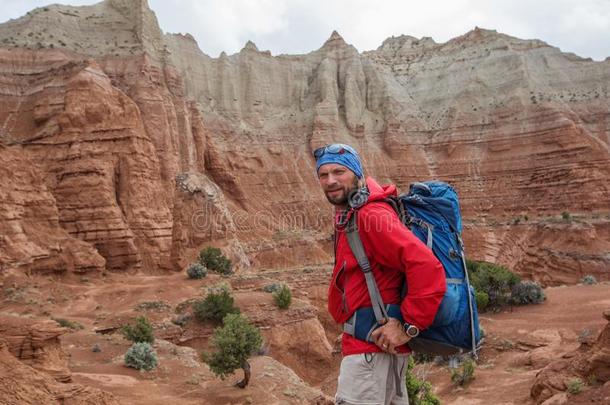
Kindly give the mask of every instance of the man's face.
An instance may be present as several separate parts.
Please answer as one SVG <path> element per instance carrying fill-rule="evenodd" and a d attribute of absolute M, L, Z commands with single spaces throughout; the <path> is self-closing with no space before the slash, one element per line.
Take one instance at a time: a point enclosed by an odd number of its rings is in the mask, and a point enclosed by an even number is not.
<path fill-rule="evenodd" d="M 347 205 L 347 199 L 349 192 L 357 188 L 358 184 L 358 178 L 352 171 L 339 164 L 329 163 L 330 164 L 325 164 L 319 168 L 318 173 L 319 182 L 328 200 L 331 204 L 343 207 Z"/>

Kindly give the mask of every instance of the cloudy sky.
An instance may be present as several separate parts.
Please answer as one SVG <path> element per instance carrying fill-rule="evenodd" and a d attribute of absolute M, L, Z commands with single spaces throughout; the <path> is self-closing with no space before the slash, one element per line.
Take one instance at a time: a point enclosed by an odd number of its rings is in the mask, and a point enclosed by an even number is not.
<path fill-rule="evenodd" d="M 148 0 L 150 6 L 155 12 L 164 32 L 191 33 L 205 53 L 215 57 L 223 50 L 230 54 L 239 51 L 248 39 L 254 41 L 260 50 L 270 50 L 273 54 L 290 53 L 306 53 L 319 48 L 335 29 L 360 51 L 376 49 L 386 37 L 405 34 L 417 37 L 429 36 L 438 42 L 443 42 L 467 32 L 476 26 L 491 29 L 524 39 L 540 39 L 567 52 L 573 52 L 580 56 L 601 60 L 610 55 L 610 0 L 378 0 Z M 0 0 L 0 22 L 19 17 L 33 8 L 49 4 L 52 0 Z M 73 5 L 94 4 L 96 0 L 59 0 L 64 3 Z"/>

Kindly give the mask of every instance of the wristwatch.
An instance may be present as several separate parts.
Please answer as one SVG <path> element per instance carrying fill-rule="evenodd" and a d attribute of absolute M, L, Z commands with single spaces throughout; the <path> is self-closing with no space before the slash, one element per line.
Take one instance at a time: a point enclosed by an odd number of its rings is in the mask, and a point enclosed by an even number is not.
<path fill-rule="evenodd" d="M 414 325 L 408 323 L 404 323 L 403 327 L 406 334 L 409 338 L 414 338 L 418 336 L 420 332 L 418 327 Z"/>

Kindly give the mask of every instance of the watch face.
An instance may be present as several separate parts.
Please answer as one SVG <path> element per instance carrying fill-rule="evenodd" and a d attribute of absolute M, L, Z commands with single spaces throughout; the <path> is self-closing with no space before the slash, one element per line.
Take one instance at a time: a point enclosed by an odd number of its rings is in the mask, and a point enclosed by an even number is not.
<path fill-rule="evenodd" d="M 412 325 L 409 325 L 405 330 L 407 335 L 412 338 L 417 336 L 419 334 L 419 330 L 416 326 Z"/>

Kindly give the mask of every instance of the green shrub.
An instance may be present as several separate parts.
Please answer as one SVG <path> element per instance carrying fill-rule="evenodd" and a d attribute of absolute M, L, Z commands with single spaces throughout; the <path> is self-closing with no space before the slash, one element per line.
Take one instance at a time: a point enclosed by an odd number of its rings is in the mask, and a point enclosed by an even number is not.
<path fill-rule="evenodd" d="M 282 286 L 282 284 L 278 283 L 272 283 L 266 285 L 262 288 L 264 292 L 269 293 L 273 293 L 280 290 Z"/>
<path fill-rule="evenodd" d="M 292 296 L 290 288 L 287 285 L 283 284 L 279 290 L 275 291 L 272 295 L 274 299 L 276 305 L 281 309 L 287 309 L 290 305 L 292 300 Z"/>
<path fill-rule="evenodd" d="M 407 360 L 406 385 L 410 405 L 441 405 L 440 401 L 433 392 L 430 382 L 424 380 L 420 380 L 415 374 L 413 370 L 415 362 L 412 356 L 409 356 Z"/>
<path fill-rule="evenodd" d="M 479 312 L 484 312 L 488 305 L 489 301 L 489 297 L 487 293 L 483 291 L 476 291 L 476 301 L 477 307 Z"/>
<path fill-rule="evenodd" d="M 204 278 L 207 274 L 207 269 L 205 265 L 199 262 L 197 262 L 192 264 L 187 268 L 186 272 L 189 279 L 200 279 Z"/>
<path fill-rule="evenodd" d="M 511 302 L 518 305 L 535 304 L 541 304 L 546 298 L 543 291 L 541 285 L 534 281 L 521 281 L 515 284 L 511 290 Z"/>
<path fill-rule="evenodd" d="M 228 314 L 223 320 L 223 327 L 215 329 L 212 339 L 212 345 L 215 351 L 211 353 L 204 353 L 202 356 L 203 360 L 208 364 L 213 372 L 222 379 L 231 374 L 238 368 L 244 369 L 244 380 L 237 384 L 241 388 L 245 388 L 249 382 L 250 374 L 250 366 L 247 360 L 252 354 L 259 350 L 262 344 L 262 338 L 259 330 L 240 314 Z"/>
<path fill-rule="evenodd" d="M 470 282 L 477 292 L 485 292 L 488 296 L 488 307 L 500 308 L 509 303 L 512 287 L 520 281 L 519 277 L 502 266 L 485 262 L 481 262 L 467 261 L 467 265 L 469 273 Z"/>
<path fill-rule="evenodd" d="M 51 318 L 56 322 L 60 325 L 60 326 L 68 328 L 72 330 L 79 330 L 84 329 L 83 325 L 78 322 L 74 321 L 71 321 L 67 319 L 61 318 Z"/>
<path fill-rule="evenodd" d="M 571 219 L 571 216 L 569 212 L 565 211 L 564 210 L 561 214 L 563 220 L 568 221 L 572 220 Z"/>
<path fill-rule="evenodd" d="M 145 342 L 138 342 L 140 343 L 135 343 L 129 348 L 124 356 L 124 361 L 126 366 L 134 368 L 138 370 L 144 370 L 149 371 L 155 368 L 158 364 L 157 356 L 151 345 Z"/>
<path fill-rule="evenodd" d="M 581 279 L 581 283 L 588 285 L 592 285 L 597 284 L 597 279 L 592 275 L 586 275 Z"/>
<path fill-rule="evenodd" d="M 462 365 L 456 369 L 451 369 L 451 379 L 452 383 L 456 386 L 467 386 L 475 378 L 474 374 L 476 365 L 474 361 L 470 358 L 466 358 L 462 363 Z"/>
<path fill-rule="evenodd" d="M 231 262 L 227 257 L 223 255 L 220 249 L 211 247 L 205 247 L 200 253 L 199 259 L 200 263 L 204 265 L 208 269 L 215 272 L 225 275 L 229 275 L 232 271 L 232 266 Z"/>
<path fill-rule="evenodd" d="M 532 304 L 539 304 L 543 302 L 546 298 L 543 290 L 539 283 L 532 281 L 522 281 L 514 285 L 511 291 L 511 302 L 515 304 L 521 305 Z"/>
<path fill-rule="evenodd" d="M 194 315 L 198 320 L 203 321 L 210 320 L 218 322 L 222 321 L 227 314 L 239 314 L 239 309 L 234 306 L 234 299 L 231 295 L 228 286 L 224 285 L 213 289 L 211 289 L 205 298 L 194 302 L 192 306 Z"/>
<path fill-rule="evenodd" d="M 153 343 L 154 341 L 153 327 L 144 316 L 138 316 L 136 320 L 135 324 L 131 324 L 125 325 L 120 329 L 124 337 L 132 342 L 139 343 L 143 342 L 148 343 Z"/>
<path fill-rule="evenodd" d="M 567 391 L 571 394 L 577 394 L 581 392 L 583 388 L 584 384 L 582 380 L 579 378 L 573 378 L 568 381 L 566 385 Z"/>

